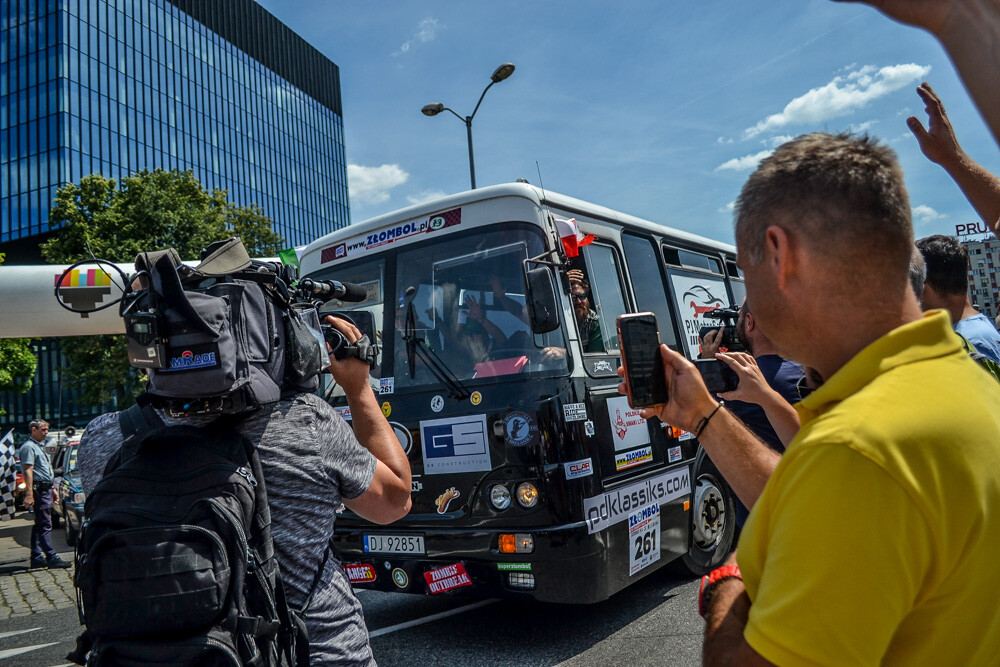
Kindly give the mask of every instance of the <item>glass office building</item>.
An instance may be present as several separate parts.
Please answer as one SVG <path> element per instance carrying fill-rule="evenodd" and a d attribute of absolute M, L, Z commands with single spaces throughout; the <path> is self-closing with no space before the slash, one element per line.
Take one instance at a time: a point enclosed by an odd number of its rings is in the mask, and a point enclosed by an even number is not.
<path fill-rule="evenodd" d="M 227 189 L 231 203 L 260 206 L 289 244 L 301 245 L 350 222 L 338 67 L 252 0 L 1 0 L 0 5 L 0 251 L 8 253 L 8 263 L 39 263 L 38 243 L 51 235 L 47 214 L 58 188 L 93 172 L 117 179 L 143 169 L 191 169 L 205 187 Z M 51 380 L 39 376 L 31 395 L 0 397 L 8 415 L 0 420 L 19 423 L 37 413 L 51 415 L 66 403 Z M 56 359 L 40 359 L 40 368 L 57 369 Z M 40 352 L 49 357 L 59 351 L 51 343 Z"/>

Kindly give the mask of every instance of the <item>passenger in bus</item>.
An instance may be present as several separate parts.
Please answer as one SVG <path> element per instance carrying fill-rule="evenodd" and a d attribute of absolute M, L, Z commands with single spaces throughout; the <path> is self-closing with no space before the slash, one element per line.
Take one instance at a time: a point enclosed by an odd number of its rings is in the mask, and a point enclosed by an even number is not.
<path fill-rule="evenodd" d="M 1000 387 L 967 356 L 945 312 L 923 315 L 907 277 L 913 241 L 909 200 L 895 153 L 867 137 L 813 133 L 784 144 L 762 162 L 741 191 L 736 207 L 736 239 L 748 297 L 762 328 L 780 352 L 815 369 L 826 381 L 796 407 L 803 425 L 783 457 L 769 449 L 709 394 L 692 363 L 661 345 L 670 402 L 640 412 L 693 432 L 742 499 L 757 498 L 732 559 L 704 582 L 700 605 L 706 622 L 703 658 L 706 665 L 850 662 L 854 664 L 992 664 L 1000 648 L 1000 610 L 995 601 L 995 555 L 1000 546 Z"/>
<path fill-rule="evenodd" d="M 581 343 L 584 352 L 606 352 L 603 334 L 598 314 L 592 309 L 590 297 L 591 291 L 589 281 L 585 278 L 582 270 L 574 268 L 567 271 L 570 284 L 570 292 Z M 566 355 L 566 349 L 562 347 L 546 347 L 543 351 L 543 361 L 553 361 L 565 359 Z"/>

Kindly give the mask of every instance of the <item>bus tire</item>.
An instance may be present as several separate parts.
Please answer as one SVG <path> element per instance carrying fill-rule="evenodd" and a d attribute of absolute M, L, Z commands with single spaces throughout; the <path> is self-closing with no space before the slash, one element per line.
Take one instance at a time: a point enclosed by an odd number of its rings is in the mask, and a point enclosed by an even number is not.
<path fill-rule="evenodd" d="M 703 456 L 698 466 L 694 487 L 694 501 L 692 505 L 692 524 L 691 541 L 688 552 L 677 561 L 683 571 L 695 576 L 702 576 L 725 562 L 735 546 L 736 526 L 736 496 L 707 456 Z"/>

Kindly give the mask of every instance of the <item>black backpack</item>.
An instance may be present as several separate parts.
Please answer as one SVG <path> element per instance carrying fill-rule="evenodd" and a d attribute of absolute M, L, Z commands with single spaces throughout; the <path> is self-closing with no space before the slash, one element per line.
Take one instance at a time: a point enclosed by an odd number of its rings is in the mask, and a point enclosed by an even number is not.
<path fill-rule="evenodd" d="M 74 580 L 82 623 L 87 627 L 68 659 L 83 665 L 308 665 L 308 635 L 300 612 L 288 609 L 270 537 L 270 518 L 261 466 L 255 447 L 234 428 L 234 417 L 224 417 L 207 427 L 166 426 L 146 401 L 119 414 L 124 444 L 111 458 L 99 483 L 86 499 L 85 517 L 76 549 Z"/>

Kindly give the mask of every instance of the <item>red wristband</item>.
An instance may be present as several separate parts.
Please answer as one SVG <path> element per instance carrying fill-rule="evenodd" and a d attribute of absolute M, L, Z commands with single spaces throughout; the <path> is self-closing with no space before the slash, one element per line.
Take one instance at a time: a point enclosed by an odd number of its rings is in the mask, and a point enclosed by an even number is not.
<path fill-rule="evenodd" d="M 704 617 L 707 610 L 708 603 L 712 589 L 715 584 L 725 579 L 734 578 L 742 580 L 742 576 L 738 564 L 733 563 L 728 565 L 721 566 L 715 569 L 707 575 L 702 577 L 700 586 L 698 611 L 700 616 Z"/>

